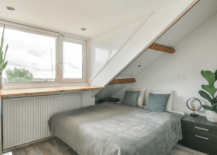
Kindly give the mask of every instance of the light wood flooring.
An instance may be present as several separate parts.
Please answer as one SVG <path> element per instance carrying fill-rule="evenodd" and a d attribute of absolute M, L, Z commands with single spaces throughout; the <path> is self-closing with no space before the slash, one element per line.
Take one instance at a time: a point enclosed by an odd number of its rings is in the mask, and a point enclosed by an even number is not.
<path fill-rule="evenodd" d="M 4 155 L 76 155 L 78 154 L 71 149 L 71 148 L 59 139 L 57 138 L 54 138 L 38 143 L 19 149 L 3 154 Z M 183 146 L 179 144 L 177 144 L 170 152 L 168 155 L 206 155 L 206 154 L 199 152 Z"/>

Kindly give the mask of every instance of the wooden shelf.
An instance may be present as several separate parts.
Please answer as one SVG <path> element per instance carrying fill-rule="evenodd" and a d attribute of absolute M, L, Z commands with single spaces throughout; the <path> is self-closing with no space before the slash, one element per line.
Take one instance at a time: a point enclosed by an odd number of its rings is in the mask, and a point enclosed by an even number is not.
<path fill-rule="evenodd" d="M 2 92 L 0 92 L 0 97 L 5 97 L 16 96 L 31 95 L 40 94 L 55 93 L 62 92 L 79 91 L 85 90 L 102 89 L 106 87 L 102 87 L 86 86 L 72 86 L 70 87 L 59 87 L 43 88 L 38 88 L 26 89 L 22 89 L 6 90 L 2 90 Z"/>
<path fill-rule="evenodd" d="M 170 47 L 158 44 L 154 43 L 150 46 L 149 45 L 149 49 L 151 49 L 160 51 L 170 53 L 174 53 L 175 51 L 176 50 L 172 47 Z"/>
<path fill-rule="evenodd" d="M 120 84 L 131 83 L 135 83 L 136 81 L 136 79 L 134 78 L 128 78 L 124 79 L 115 79 L 108 85 L 116 84 Z"/>

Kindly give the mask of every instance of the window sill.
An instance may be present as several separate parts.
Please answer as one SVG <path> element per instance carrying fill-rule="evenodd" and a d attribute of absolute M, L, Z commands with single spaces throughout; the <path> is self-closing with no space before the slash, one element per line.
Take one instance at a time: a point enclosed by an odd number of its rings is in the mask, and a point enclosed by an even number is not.
<path fill-rule="evenodd" d="M 2 90 L 0 93 L 0 97 L 7 97 L 16 96 L 31 95 L 40 94 L 55 93 L 62 92 L 79 91 L 85 90 L 102 89 L 106 87 L 102 87 L 86 86 L 71 86 L 69 87 L 59 87 L 43 88 L 38 88 L 22 89 L 18 89 Z"/>

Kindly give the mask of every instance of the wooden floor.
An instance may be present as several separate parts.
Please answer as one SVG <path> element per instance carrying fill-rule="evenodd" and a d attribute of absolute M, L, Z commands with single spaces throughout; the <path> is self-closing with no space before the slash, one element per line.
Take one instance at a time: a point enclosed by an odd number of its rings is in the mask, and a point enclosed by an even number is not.
<path fill-rule="evenodd" d="M 46 141 L 35 144 L 25 147 L 21 149 L 15 150 L 15 151 L 3 154 L 4 155 L 78 155 L 72 149 L 59 139 L 58 138 L 55 138 L 47 140 Z M 206 154 L 190 149 L 183 146 L 179 144 L 177 144 L 170 152 L 168 155 L 206 155 Z"/>

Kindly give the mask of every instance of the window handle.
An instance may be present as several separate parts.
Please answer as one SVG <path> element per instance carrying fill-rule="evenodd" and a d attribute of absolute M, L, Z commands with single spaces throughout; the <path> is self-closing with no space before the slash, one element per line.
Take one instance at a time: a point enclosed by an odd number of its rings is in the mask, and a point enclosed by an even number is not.
<path fill-rule="evenodd" d="M 63 63 L 62 63 L 58 61 L 57 60 L 57 65 L 60 66 L 63 70 L 64 66 L 63 68 Z"/>
<path fill-rule="evenodd" d="M 209 129 L 199 127 L 195 126 L 195 128 L 200 130 L 209 131 Z"/>

